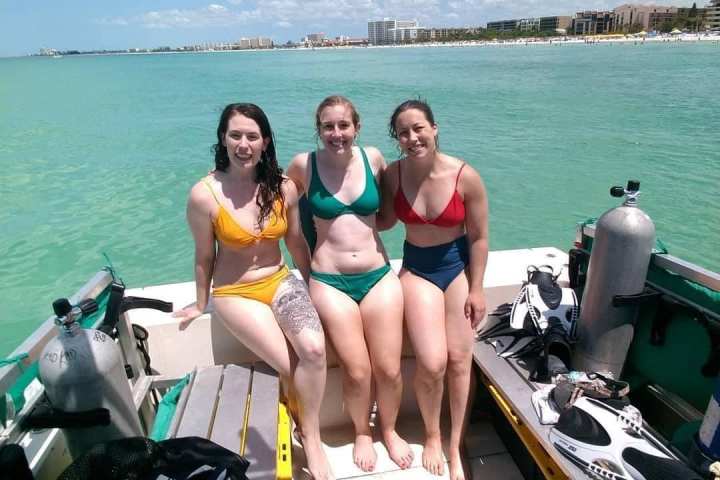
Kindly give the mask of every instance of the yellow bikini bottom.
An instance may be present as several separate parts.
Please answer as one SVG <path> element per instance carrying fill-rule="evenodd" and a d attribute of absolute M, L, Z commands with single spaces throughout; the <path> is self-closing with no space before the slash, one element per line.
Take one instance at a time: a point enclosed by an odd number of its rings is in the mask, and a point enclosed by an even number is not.
<path fill-rule="evenodd" d="M 280 284 L 290 273 L 289 269 L 286 265 L 277 272 L 267 277 L 252 282 L 231 284 L 212 289 L 212 297 L 239 296 L 245 298 L 252 299 L 270 305 Z"/>

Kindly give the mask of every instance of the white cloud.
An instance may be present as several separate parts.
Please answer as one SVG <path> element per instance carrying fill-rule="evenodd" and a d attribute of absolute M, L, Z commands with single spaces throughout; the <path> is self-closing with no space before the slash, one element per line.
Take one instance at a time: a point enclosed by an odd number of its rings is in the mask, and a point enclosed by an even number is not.
<path fill-rule="evenodd" d="M 119 26 L 127 26 L 129 23 L 127 19 L 120 17 L 116 18 L 102 18 L 96 21 L 100 24 L 102 25 Z"/>
<path fill-rule="evenodd" d="M 242 25 L 258 19 L 258 12 L 254 10 L 231 10 L 225 6 L 218 4 L 210 4 L 205 7 L 194 9 L 173 9 L 147 12 L 141 15 L 125 20 L 129 23 L 139 24 L 149 28 L 187 28 L 198 27 Z"/>
<path fill-rule="evenodd" d="M 258 0 L 251 2 L 244 0 L 222 0 L 223 4 L 214 3 L 195 9 L 171 9 L 147 12 L 136 17 L 104 19 L 102 23 L 109 25 L 139 24 L 149 28 L 181 28 L 263 24 L 285 29 L 298 26 L 315 27 L 328 31 L 341 31 L 351 25 L 359 26 L 368 21 L 387 17 L 408 20 L 418 20 L 422 26 L 466 25 L 481 25 L 488 21 L 506 18 L 558 15 L 573 15 L 578 11 L 590 9 L 595 10 L 611 9 L 623 3 L 646 3 L 650 0 L 416 0 Z M 693 0 L 674 0 L 674 3 L 690 5 Z"/>

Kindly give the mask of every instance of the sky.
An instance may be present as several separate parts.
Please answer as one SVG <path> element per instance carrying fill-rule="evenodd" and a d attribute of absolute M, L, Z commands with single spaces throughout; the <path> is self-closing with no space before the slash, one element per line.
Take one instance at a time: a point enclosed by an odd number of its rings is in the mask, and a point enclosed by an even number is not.
<path fill-rule="evenodd" d="M 454 26 L 483 26 L 489 21 L 536 16 L 571 15 L 578 11 L 611 9 L 623 3 L 656 3 L 651 1 L 560 0 L 290 0 L 90 0 L 0 0 L 0 56 L 15 56 L 37 53 L 40 48 L 53 48 L 59 50 L 86 50 L 169 47 L 219 42 L 234 42 L 243 37 L 262 36 L 272 38 L 275 43 L 298 41 L 307 34 L 321 32 L 332 38 L 338 36 L 367 37 L 367 21 L 388 18 L 417 20 L 421 26 L 433 27 Z M 659 0 L 658 5 L 691 6 L 693 0 L 673 0 L 667 3 Z M 706 3 L 699 0 L 698 7 Z"/>

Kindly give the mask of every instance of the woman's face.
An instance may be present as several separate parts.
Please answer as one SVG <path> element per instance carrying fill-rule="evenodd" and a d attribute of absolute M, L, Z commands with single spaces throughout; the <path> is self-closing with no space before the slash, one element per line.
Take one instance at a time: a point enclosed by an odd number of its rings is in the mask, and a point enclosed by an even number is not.
<path fill-rule="evenodd" d="M 395 123 L 395 127 L 400 148 L 406 156 L 418 158 L 434 154 L 436 150 L 436 146 L 437 126 L 430 123 L 424 113 L 420 110 L 412 108 L 402 112 L 398 115 Z"/>
<path fill-rule="evenodd" d="M 255 167 L 260 160 L 262 153 L 269 143 L 269 139 L 263 139 L 259 125 L 254 120 L 239 114 L 235 114 L 228 120 L 228 127 L 223 140 L 223 145 L 226 147 L 229 160 L 231 164 L 241 168 L 248 168 Z"/>
<path fill-rule="evenodd" d="M 325 107 L 321 112 L 319 116 L 320 123 L 318 135 L 325 149 L 334 154 L 343 154 L 352 152 L 352 146 L 360 126 L 353 123 L 352 107 L 344 104 L 338 104 Z"/>

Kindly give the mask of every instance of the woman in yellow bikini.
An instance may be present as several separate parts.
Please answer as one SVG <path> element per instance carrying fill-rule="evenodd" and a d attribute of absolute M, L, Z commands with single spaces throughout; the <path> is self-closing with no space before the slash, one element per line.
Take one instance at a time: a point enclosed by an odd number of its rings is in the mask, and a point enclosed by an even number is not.
<path fill-rule="evenodd" d="M 298 223 L 298 194 L 293 182 L 284 177 L 277 163 L 272 132 L 267 118 L 261 109 L 253 104 L 229 104 L 222 113 L 217 131 L 218 143 L 214 146 L 216 169 L 192 188 L 187 207 L 187 217 L 195 242 L 195 272 L 197 302 L 175 313 L 183 330 L 207 308 L 211 281 L 214 308 L 231 332 L 251 350 L 291 382 L 300 405 L 303 443 L 311 475 L 318 480 L 333 478 L 320 441 L 319 412 L 326 381 L 326 362 L 323 330 L 304 283 L 291 274 L 284 262 L 278 241 L 282 238 L 304 278 L 309 278 L 309 252 Z"/>

